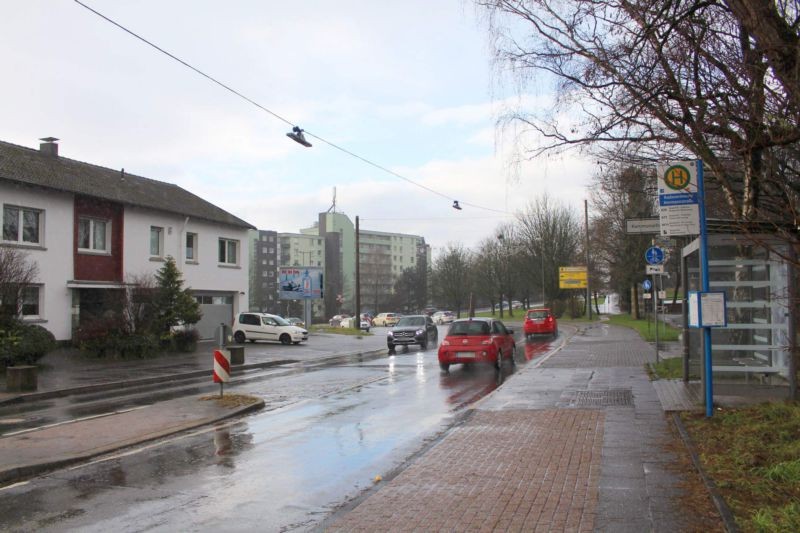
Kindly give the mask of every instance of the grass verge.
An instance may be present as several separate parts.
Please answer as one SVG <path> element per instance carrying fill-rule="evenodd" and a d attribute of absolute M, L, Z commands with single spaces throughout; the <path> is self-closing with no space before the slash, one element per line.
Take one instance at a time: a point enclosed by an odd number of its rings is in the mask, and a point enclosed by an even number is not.
<path fill-rule="evenodd" d="M 700 456 L 703 467 L 716 484 L 719 492 L 731 509 L 738 525 L 743 532 L 779 532 L 800 531 L 800 404 L 785 402 L 764 404 L 740 409 L 718 409 L 710 419 L 699 413 L 682 413 L 681 417 Z"/>
<path fill-rule="evenodd" d="M 312 325 L 310 329 L 311 332 L 356 336 L 370 336 L 373 334 L 362 330 L 354 328 L 348 328 L 334 327 L 322 324 Z"/>
<path fill-rule="evenodd" d="M 655 379 L 679 379 L 683 377 L 683 357 L 663 358 L 659 363 L 651 363 L 650 366 Z"/>
<path fill-rule="evenodd" d="M 609 323 L 634 329 L 641 335 L 643 339 L 649 342 L 655 342 L 655 327 L 652 321 L 640 319 L 636 320 L 627 314 L 620 314 L 618 315 L 609 315 Z M 678 341 L 681 330 L 673 327 L 660 320 L 658 332 L 659 341 Z"/>

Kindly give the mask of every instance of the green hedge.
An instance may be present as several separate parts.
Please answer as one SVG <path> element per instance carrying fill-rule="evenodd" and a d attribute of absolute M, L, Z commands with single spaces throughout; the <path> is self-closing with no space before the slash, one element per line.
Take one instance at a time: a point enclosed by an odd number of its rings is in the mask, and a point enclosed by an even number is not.
<path fill-rule="evenodd" d="M 4 367 L 17 365 L 34 364 L 47 353 L 56 347 L 55 339 L 52 333 L 40 326 L 16 322 L 12 322 L 4 325 L 0 331 L 0 366 Z"/>

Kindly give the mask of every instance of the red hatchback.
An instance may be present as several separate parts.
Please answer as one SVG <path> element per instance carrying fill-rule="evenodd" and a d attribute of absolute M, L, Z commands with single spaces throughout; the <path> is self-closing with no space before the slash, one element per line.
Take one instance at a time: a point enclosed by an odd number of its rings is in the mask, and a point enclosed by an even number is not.
<path fill-rule="evenodd" d="M 449 366 L 456 363 L 469 364 L 477 362 L 485 362 L 492 363 L 499 369 L 504 359 L 510 359 L 513 365 L 516 346 L 513 336 L 513 330 L 507 328 L 498 320 L 486 318 L 473 318 L 471 319 L 460 319 L 453 322 L 445 338 L 439 347 L 438 356 L 440 367 L 445 372 L 449 370 Z"/>
<path fill-rule="evenodd" d="M 526 338 L 530 338 L 531 335 L 538 334 L 550 334 L 555 337 L 558 333 L 557 323 L 556 319 L 549 309 L 545 308 L 533 309 L 527 312 L 523 328 Z"/>

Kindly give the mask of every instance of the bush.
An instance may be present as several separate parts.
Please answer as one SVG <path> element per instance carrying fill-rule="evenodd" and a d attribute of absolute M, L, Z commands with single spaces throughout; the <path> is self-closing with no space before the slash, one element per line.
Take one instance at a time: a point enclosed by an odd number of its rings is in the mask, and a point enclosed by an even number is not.
<path fill-rule="evenodd" d="M 34 364 L 47 353 L 56 347 L 54 335 L 41 326 L 18 323 L 6 322 L 4 328 L 0 330 L 0 366 L 11 366 L 23 364 Z"/>
<path fill-rule="evenodd" d="M 199 339 L 199 333 L 194 329 L 186 329 L 171 333 L 168 338 L 168 345 L 167 347 L 170 351 L 186 353 L 195 351 L 197 347 L 197 343 Z"/>
<path fill-rule="evenodd" d="M 119 317 L 110 315 L 89 322 L 81 326 L 75 333 L 73 337 L 74 344 L 83 352 L 90 357 L 101 358 L 141 359 L 155 355 L 160 351 L 157 339 L 152 335 L 129 332 Z"/>
<path fill-rule="evenodd" d="M 142 359 L 152 356 L 160 352 L 157 340 L 152 335 L 147 335 L 120 333 L 111 333 L 107 336 L 91 338 L 79 342 L 79 349 L 87 355 L 98 358 Z"/>

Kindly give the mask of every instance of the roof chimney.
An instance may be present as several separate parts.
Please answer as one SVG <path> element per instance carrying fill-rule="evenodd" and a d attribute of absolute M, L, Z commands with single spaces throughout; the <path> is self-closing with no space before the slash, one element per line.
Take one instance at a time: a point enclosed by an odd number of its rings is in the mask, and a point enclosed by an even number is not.
<path fill-rule="evenodd" d="M 40 144 L 40 152 L 46 155 L 53 156 L 58 156 L 58 146 L 56 143 L 59 139 L 52 137 L 47 137 L 39 139 L 44 142 Z"/>

